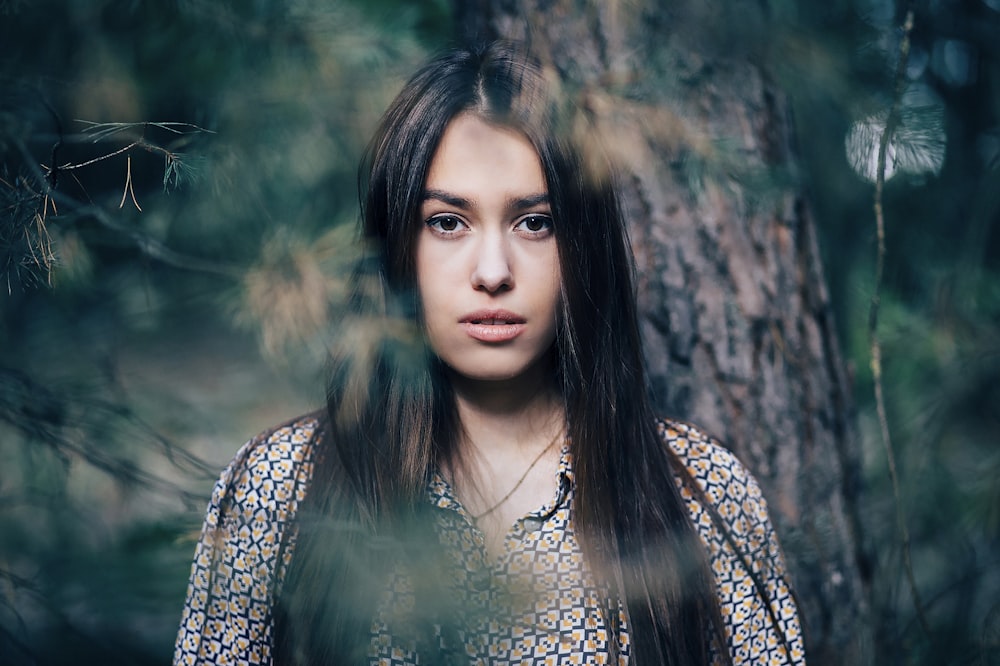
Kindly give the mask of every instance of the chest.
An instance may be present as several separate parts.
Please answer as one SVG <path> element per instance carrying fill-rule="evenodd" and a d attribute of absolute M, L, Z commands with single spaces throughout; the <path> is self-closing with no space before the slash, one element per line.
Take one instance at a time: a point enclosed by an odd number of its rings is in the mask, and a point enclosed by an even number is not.
<path fill-rule="evenodd" d="M 371 664 L 465 663 L 471 664 L 574 663 L 608 664 L 618 651 L 620 664 L 627 664 L 628 638 L 622 611 L 597 582 L 584 557 L 573 526 L 570 497 L 563 497 L 561 502 L 528 514 L 513 523 L 497 554 L 491 555 L 484 537 L 463 511 L 444 509 L 436 517 L 435 527 L 440 546 L 440 558 L 420 568 L 403 564 L 391 578 L 373 628 Z"/>

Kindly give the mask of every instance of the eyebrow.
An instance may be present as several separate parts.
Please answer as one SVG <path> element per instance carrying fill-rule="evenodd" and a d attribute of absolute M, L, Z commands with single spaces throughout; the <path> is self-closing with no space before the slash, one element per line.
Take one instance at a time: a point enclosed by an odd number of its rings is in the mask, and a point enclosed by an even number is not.
<path fill-rule="evenodd" d="M 467 210 L 475 207 L 475 201 L 440 190 L 428 189 L 423 192 L 421 201 L 435 200 L 440 201 L 448 205 Z M 521 197 L 510 198 L 505 205 L 510 210 L 522 210 L 549 203 L 548 193 L 539 193 Z"/>

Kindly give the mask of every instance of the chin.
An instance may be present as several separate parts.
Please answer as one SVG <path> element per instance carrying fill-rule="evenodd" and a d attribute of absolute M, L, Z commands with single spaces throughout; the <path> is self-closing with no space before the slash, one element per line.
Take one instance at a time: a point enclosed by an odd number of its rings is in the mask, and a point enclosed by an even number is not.
<path fill-rule="evenodd" d="M 461 362 L 454 363 L 448 358 L 442 359 L 452 372 L 466 380 L 480 382 L 508 382 L 536 377 L 539 369 L 539 359 L 519 362 L 511 362 L 511 359 L 476 359 L 474 355 L 461 359 Z"/>
<path fill-rule="evenodd" d="M 516 380 L 526 375 L 526 370 L 519 372 L 508 368 L 504 369 L 496 369 L 480 367 L 474 368 L 457 368 L 453 366 L 449 366 L 454 373 L 467 381 L 484 382 L 484 383 L 495 382 L 501 383 Z"/>

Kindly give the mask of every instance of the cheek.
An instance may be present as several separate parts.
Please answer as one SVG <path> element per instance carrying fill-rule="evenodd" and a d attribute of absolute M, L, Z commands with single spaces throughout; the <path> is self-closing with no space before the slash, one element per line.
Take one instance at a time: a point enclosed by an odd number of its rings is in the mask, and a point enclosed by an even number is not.
<path fill-rule="evenodd" d="M 441 264 L 429 257 L 422 260 L 418 257 L 414 270 L 416 292 L 418 299 L 418 304 L 423 311 L 433 313 L 436 306 L 440 306 L 442 299 L 446 298 L 449 291 L 448 287 L 449 281 Z"/>
<path fill-rule="evenodd" d="M 418 253 L 414 268 L 416 303 L 418 318 L 427 340 L 436 351 L 439 336 L 446 326 L 450 304 L 454 296 L 454 291 L 439 262 Z"/>

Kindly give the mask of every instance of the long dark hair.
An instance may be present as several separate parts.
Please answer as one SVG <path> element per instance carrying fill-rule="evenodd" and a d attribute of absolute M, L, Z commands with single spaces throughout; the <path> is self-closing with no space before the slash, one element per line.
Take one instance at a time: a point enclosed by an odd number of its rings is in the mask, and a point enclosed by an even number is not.
<path fill-rule="evenodd" d="M 336 360 L 328 394 L 328 422 L 318 446 L 312 482 L 300 514 L 294 556 L 276 616 L 275 651 L 278 663 L 346 663 L 365 660 L 374 608 L 390 567 L 432 565 L 433 555 L 412 535 L 429 531 L 420 509 L 432 470 L 454 453 L 459 427 L 453 397 L 440 365 L 422 342 L 414 284 L 414 247 L 419 208 L 428 168 L 446 125 L 461 112 L 472 112 L 488 122 L 521 131 L 535 146 L 545 174 L 563 280 L 555 369 L 564 405 L 576 482 L 572 517 L 586 557 L 598 577 L 627 610 L 631 660 L 635 664 L 708 664 L 713 651 L 727 661 L 722 620 L 707 557 L 674 481 L 683 467 L 659 436 L 647 393 L 637 316 L 632 258 L 611 168 L 585 130 L 587 120 L 519 45 L 497 41 L 478 49 L 453 51 L 429 63 L 412 78 L 387 111 L 360 170 L 364 235 L 373 250 L 357 273 L 352 340 L 366 343 Z M 617 646 L 618 608 L 613 603 L 603 610 L 612 646 Z M 392 331 L 375 337 L 366 326 Z M 418 637 L 428 628 L 413 626 Z"/>

